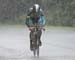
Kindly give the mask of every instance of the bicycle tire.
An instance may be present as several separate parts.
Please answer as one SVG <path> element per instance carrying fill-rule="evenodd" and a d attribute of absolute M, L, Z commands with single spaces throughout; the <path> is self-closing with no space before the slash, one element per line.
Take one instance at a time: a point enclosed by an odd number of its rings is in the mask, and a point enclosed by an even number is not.
<path fill-rule="evenodd" d="M 34 48 L 33 53 L 35 57 L 36 55 L 36 50 Z"/>
<path fill-rule="evenodd" d="M 39 47 L 38 45 L 37 51 L 37 55 L 39 58 Z"/>

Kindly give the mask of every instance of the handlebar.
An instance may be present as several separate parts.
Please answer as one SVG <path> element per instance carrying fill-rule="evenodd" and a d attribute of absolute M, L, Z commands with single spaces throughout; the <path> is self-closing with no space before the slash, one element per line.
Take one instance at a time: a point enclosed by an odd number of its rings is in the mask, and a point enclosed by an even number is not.
<path fill-rule="evenodd" d="M 35 28 L 39 28 L 39 30 L 41 30 L 45 31 L 45 28 L 41 25 L 35 24 L 30 26 L 31 28 L 31 30 Z"/>

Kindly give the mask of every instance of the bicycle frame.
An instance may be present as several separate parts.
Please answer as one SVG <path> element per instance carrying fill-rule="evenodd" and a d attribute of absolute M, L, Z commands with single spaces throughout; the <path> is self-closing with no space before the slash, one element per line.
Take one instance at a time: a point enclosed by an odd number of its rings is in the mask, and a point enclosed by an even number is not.
<path fill-rule="evenodd" d="M 34 31 L 33 30 L 33 34 L 32 38 L 33 36 L 32 42 L 33 48 L 33 52 L 34 56 L 35 56 L 37 52 L 37 56 L 39 56 L 39 44 L 38 35 L 38 31 L 37 24 L 35 24 Z"/>

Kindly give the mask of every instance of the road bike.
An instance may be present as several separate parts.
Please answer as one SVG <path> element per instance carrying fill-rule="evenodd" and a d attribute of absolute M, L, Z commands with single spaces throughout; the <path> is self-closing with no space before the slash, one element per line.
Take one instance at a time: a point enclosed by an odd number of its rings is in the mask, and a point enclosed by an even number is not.
<path fill-rule="evenodd" d="M 39 38 L 39 34 L 40 30 L 44 29 L 42 27 L 39 31 L 39 25 L 35 24 L 34 23 L 33 33 L 31 35 L 32 44 L 33 50 L 32 50 L 35 57 L 36 55 L 39 56 L 40 45 L 39 40 L 40 42 Z"/>

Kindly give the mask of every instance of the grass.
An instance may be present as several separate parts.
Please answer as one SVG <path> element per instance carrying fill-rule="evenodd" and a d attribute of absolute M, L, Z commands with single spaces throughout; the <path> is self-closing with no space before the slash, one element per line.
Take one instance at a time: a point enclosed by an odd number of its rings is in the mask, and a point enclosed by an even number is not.
<path fill-rule="evenodd" d="M 67 30 L 75 30 L 75 27 L 63 26 L 46 26 L 47 29 L 56 29 Z"/>
<path fill-rule="evenodd" d="M 48 25 L 44 26 L 47 28 L 45 29 L 55 29 L 68 30 L 75 30 L 75 27 L 63 26 L 46 26 Z M 27 28 L 26 25 L 22 24 L 24 25 L 20 24 L 0 24 L 0 26 L 12 26 L 20 28 L 25 27 Z"/>

